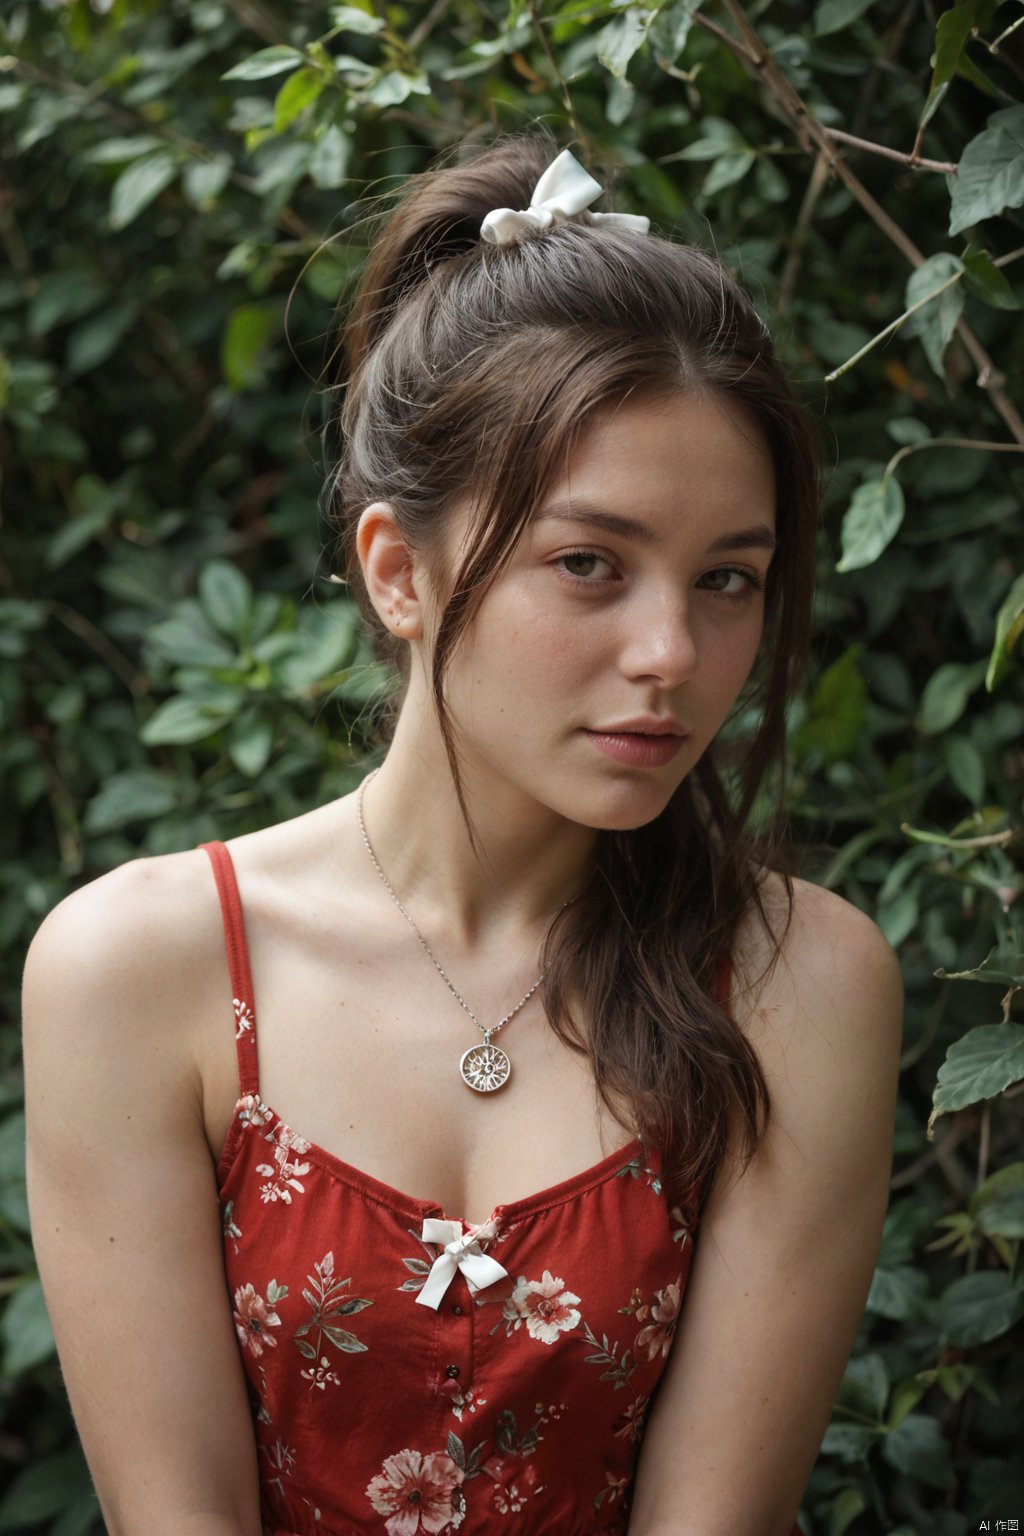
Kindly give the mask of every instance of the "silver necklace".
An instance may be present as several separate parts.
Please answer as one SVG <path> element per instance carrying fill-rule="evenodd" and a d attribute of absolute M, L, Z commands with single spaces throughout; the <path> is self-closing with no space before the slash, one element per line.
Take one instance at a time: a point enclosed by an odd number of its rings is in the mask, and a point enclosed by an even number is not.
<path fill-rule="evenodd" d="M 493 1043 L 491 1037 L 518 1013 L 544 980 L 543 973 L 514 1008 L 497 1024 L 489 1028 L 482 1025 L 447 975 L 436 956 L 390 884 L 371 846 L 364 823 L 362 801 L 366 783 L 379 772 L 377 767 L 361 781 L 357 797 L 358 820 L 363 839 L 375 867 L 392 898 L 411 926 L 449 989 L 483 1034 L 483 1042 L 468 1049 L 460 1056 L 459 1068 L 463 1081 L 473 1090 L 484 1093 L 497 1091 L 508 1081 L 511 1071 L 511 1063 L 505 1051 Z M 561 910 L 576 898 L 572 897 L 562 904 Z"/>

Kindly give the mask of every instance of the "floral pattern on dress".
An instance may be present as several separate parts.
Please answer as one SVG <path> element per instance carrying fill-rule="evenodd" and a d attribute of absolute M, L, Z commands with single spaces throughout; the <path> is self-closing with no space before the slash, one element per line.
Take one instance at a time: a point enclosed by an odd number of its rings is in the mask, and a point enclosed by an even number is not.
<path fill-rule="evenodd" d="M 246 1094 L 239 1098 L 235 1107 L 236 1115 L 243 1125 L 250 1125 L 257 1129 L 268 1123 L 273 1116 L 273 1111 L 255 1094 Z"/>
<path fill-rule="evenodd" d="M 365 1492 L 376 1513 L 388 1516 L 385 1526 L 389 1536 L 416 1536 L 419 1531 L 435 1533 L 457 1529 L 468 1512 L 481 1504 L 466 1488 L 476 1478 L 486 1479 L 486 1489 L 480 1488 L 484 1508 L 502 1515 L 520 1513 L 530 1500 L 547 1489 L 536 1463 L 531 1460 L 541 1439 L 541 1425 L 559 1417 L 566 1404 L 551 1405 L 546 1413 L 542 1403 L 534 1406 L 535 1421 L 520 1434 L 515 1412 L 507 1407 L 499 1414 L 491 1453 L 491 1441 L 485 1437 L 469 1450 L 454 1432 L 448 1434 L 446 1451 L 425 1453 L 407 1448 L 386 1458 L 381 1471 L 371 1481 Z"/>
<path fill-rule="evenodd" d="M 385 1458 L 382 1471 L 369 1482 L 366 1493 L 376 1513 L 387 1516 L 385 1526 L 390 1536 L 415 1536 L 419 1532 L 437 1533 L 458 1527 L 464 1518 L 466 1505 L 461 1492 L 463 1473 L 448 1454 L 438 1452 L 422 1453 L 408 1448 Z"/>
<path fill-rule="evenodd" d="M 303 1356 L 316 1364 L 300 1372 L 301 1378 L 310 1382 L 310 1392 L 317 1388 L 323 1391 L 327 1385 L 340 1385 L 340 1380 L 323 1350 L 325 1340 L 336 1350 L 346 1354 L 366 1352 L 367 1346 L 349 1330 L 341 1326 L 339 1320 L 353 1315 L 373 1305 L 373 1300 L 341 1294 L 351 1282 L 351 1277 L 342 1280 L 334 1278 L 334 1251 L 328 1251 L 320 1261 L 315 1262 L 301 1294 L 312 1311 L 309 1320 L 297 1327 L 293 1335 L 295 1344 Z M 308 1336 L 315 1330 L 315 1344 Z"/>
<path fill-rule="evenodd" d="M 642 1328 L 636 1337 L 635 1346 L 638 1353 L 644 1352 L 646 1359 L 651 1362 L 659 1352 L 667 1359 L 673 1341 L 679 1316 L 683 1284 L 683 1278 L 681 1274 L 678 1280 L 655 1292 L 655 1302 L 638 1307 L 635 1314 L 638 1322 L 649 1317 L 653 1320 Z"/>
<path fill-rule="evenodd" d="M 266 1182 L 261 1185 L 260 1196 L 264 1203 L 283 1202 L 290 1205 L 293 1192 L 304 1193 L 304 1186 L 301 1179 L 310 1173 L 311 1164 L 300 1161 L 302 1155 L 311 1150 L 311 1143 L 293 1131 L 283 1122 L 279 1121 L 274 1130 L 263 1138 L 273 1146 L 273 1154 L 276 1167 L 269 1163 L 256 1164 L 256 1172 L 264 1176 Z"/>
<path fill-rule="evenodd" d="M 581 1314 L 574 1305 L 580 1302 L 580 1297 L 568 1289 L 562 1279 L 555 1277 L 545 1268 L 540 1281 L 527 1280 L 524 1275 L 518 1278 L 510 1295 L 505 1299 L 501 1318 L 490 1331 L 492 1335 L 505 1323 L 507 1338 L 524 1325 L 530 1337 L 549 1345 L 555 1343 L 561 1333 L 572 1330 L 579 1323 Z"/>
<path fill-rule="evenodd" d="M 268 1285 L 266 1298 L 262 1297 L 249 1282 L 235 1290 L 234 1296 L 234 1320 L 236 1332 L 243 1349 L 247 1349 L 255 1356 L 260 1357 L 266 1347 L 276 1347 L 277 1339 L 267 1330 L 281 1326 L 281 1319 L 275 1308 L 277 1303 L 288 1295 L 288 1286 L 278 1286 L 274 1279 Z"/>

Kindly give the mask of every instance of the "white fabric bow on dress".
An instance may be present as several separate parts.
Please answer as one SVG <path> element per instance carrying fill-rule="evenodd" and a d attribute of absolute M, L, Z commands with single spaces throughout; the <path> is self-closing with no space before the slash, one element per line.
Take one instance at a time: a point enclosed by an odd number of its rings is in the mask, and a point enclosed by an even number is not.
<path fill-rule="evenodd" d="M 502 208 L 489 211 L 481 225 L 481 237 L 489 243 L 506 244 L 515 241 L 523 231 L 531 228 L 543 230 L 555 223 L 578 217 L 585 223 L 607 222 L 642 233 L 649 233 L 649 217 L 622 213 L 602 213 L 589 211 L 587 206 L 604 190 L 568 150 L 564 149 L 542 174 L 534 189 L 529 208 L 522 210 Z"/>
<path fill-rule="evenodd" d="M 426 1281 L 416 1298 L 417 1303 L 437 1309 L 457 1271 L 462 1271 L 471 1292 L 483 1289 L 509 1273 L 499 1263 L 481 1251 L 479 1241 L 496 1236 L 497 1226 L 491 1221 L 464 1234 L 460 1222 L 437 1218 L 424 1218 L 421 1241 L 444 1244 L 443 1250 L 435 1259 Z"/>

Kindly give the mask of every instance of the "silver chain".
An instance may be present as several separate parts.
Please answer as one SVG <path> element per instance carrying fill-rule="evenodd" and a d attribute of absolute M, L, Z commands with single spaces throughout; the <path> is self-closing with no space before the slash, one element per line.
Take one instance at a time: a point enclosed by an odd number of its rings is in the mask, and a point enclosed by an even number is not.
<path fill-rule="evenodd" d="M 414 931 L 450 990 L 484 1035 L 485 1042 L 489 1044 L 490 1038 L 517 1014 L 545 979 L 543 973 L 516 1006 L 496 1025 L 489 1028 L 482 1025 L 472 1010 L 450 980 L 433 951 L 393 889 L 378 861 L 367 835 L 363 815 L 363 794 L 366 783 L 380 771 L 379 767 L 362 779 L 357 796 L 357 808 L 359 824 L 365 844 L 376 869 L 392 898 Z M 562 904 L 561 910 L 576 898 L 572 897 Z"/>

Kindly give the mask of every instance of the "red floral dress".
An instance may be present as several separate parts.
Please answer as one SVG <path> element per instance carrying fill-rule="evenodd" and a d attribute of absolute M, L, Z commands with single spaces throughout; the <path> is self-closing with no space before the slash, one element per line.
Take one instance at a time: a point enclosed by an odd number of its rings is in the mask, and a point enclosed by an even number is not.
<path fill-rule="evenodd" d="M 510 1532 L 510 1536 L 626 1536 L 632 1484 L 644 1426 L 669 1355 L 692 1257 L 699 1189 L 671 1210 L 663 1196 L 657 1155 L 645 1159 L 639 1139 L 560 1184 L 497 1208 L 480 1228 L 446 1214 L 438 1202 L 404 1194 L 305 1139 L 260 1098 L 253 991 L 242 911 L 230 852 L 222 842 L 207 842 L 222 909 L 232 989 L 241 1096 L 217 1167 L 227 1285 L 254 1418 L 264 1536 L 411 1536 Z M 720 996 L 728 997 L 728 958 L 719 977 Z"/>

